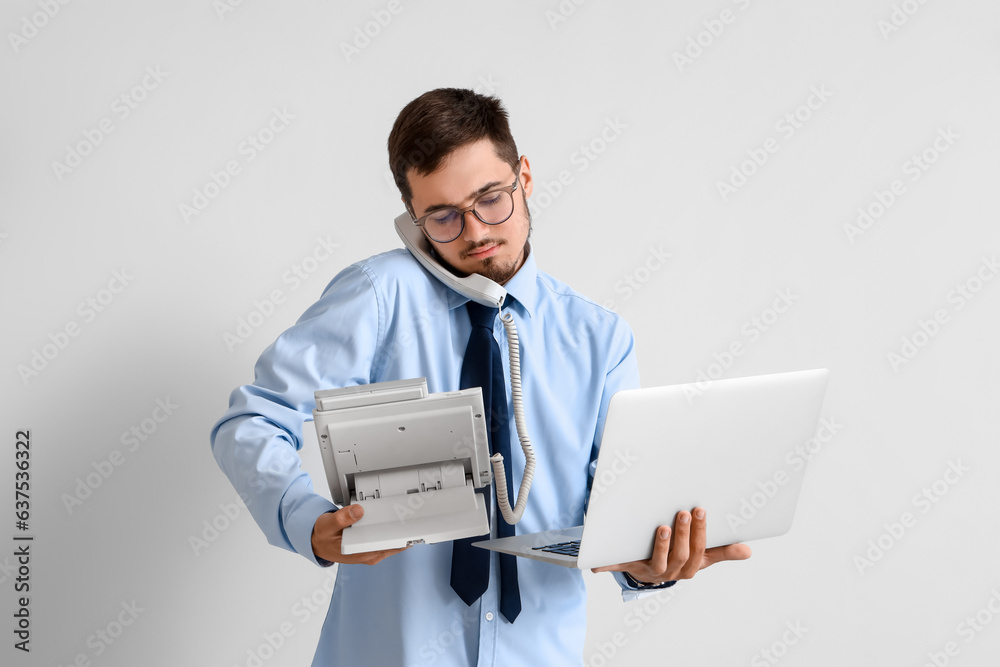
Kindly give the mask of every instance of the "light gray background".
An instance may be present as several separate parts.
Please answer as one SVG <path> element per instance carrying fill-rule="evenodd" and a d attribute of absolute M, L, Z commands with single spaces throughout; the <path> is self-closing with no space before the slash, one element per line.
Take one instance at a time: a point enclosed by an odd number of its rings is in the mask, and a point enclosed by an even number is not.
<path fill-rule="evenodd" d="M 984 665 L 1000 653 L 1000 622 L 987 605 L 1000 588 L 996 560 L 999 282 L 987 261 L 1000 251 L 997 213 L 1000 7 L 988 0 L 799 2 L 785 1 L 519 3 L 401 2 L 393 15 L 385 3 L 243 2 L 231 12 L 212 2 L 71 2 L 48 19 L 40 2 L 16 0 L 1 9 L 0 311 L 3 315 L 0 507 L 0 606 L 4 664 L 65 665 L 82 654 L 96 665 L 243 665 L 284 622 L 295 631 L 264 665 L 309 664 L 325 610 L 304 613 L 303 596 L 323 601 L 328 572 L 267 544 L 210 455 L 208 433 L 235 386 L 250 381 L 256 356 L 316 298 L 333 274 L 354 261 L 399 245 L 390 221 L 402 208 L 388 175 L 385 141 L 399 108 L 426 89 L 468 86 L 503 97 L 536 180 L 534 245 L 541 268 L 621 313 L 634 328 L 644 386 L 692 381 L 736 340 L 746 348 L 721 374 L 730 377 L 823 366 L 833 370 L 824 415 L 842 426 L 812 459 L 795 527 L 783 538 L 756 543 L 751 561 L 715 566 L 653 601 L 623 604 L 610 577 L 586 574 L 590 591 L 587 664 L 769 665 L 760 652 L 773 649 L 783 665 L 923 664 L 955 641 L 949 664 Z M 32 653 L 12 650 L 13 434 L 24 427 L 32 432 Z M 231 159 L 242 169 L 204 211 L 185 222 L 180 210 Z M 232 352 L 222 337 L 276 289 L 285 300 Z M 723 199 L 717 185 L 771 137 L 779 146 L 737 192 Z M 851 240 L 844 229 L 897 178 L 906 189 L 875 223 Z M 106 118 L 115 128 L 61 180 L 54 165 Z M 63 500 L 116 449 L 123 462 L 72 512 Z M 122 434 L 153 416 L 157 398 L 179 406 L 134 452 L 121 443 Z M 239 151 L 242 141 L 266 127 L 276 108 L 295 116 L 252 161 Z M 72 321 L 80 329 L 35 377 L 19 371 Z M 143 610 L 110 646 L 87 640 L 133 601 Z M 316 250 L 319 237 L 338 247 L 298 286 L 282 277 Z M 952 143 L 915 182 L 904 169 L 950 127 Z M 793 305 L 754 340 L 747 334 L 781 291 L 794 295 Z M 77 304 L 102 297 L 116 270 L 132 280 L 93 318 Z M 924 343 L 908 363 L 892 366 L 905 338 Z M 343 51 L 365 27 L 376 36 L 349 58 Z M 790 137 L 775 124 L 797 111 L 805 121 Z M 880 540 L 891 548 L 869 567 L 857 563 Z M 918 333 L 939 308 L 948 319 L 930 337 Z M 676 64 L 691 39 L 706 45 L 692 63 Z M 539 197 L 564 169 L 572 180 L 555 196 Z M 967 282 L 979 291 L 959 309 L 953 289 Z M 898 538 L 887 531 L 906 511 L 916 519 Z M 782 644 L 787 622 L 807 629 L 794 645 Z M 913 497 L 937 481 L 942 497 L 917 504 Z M 954 484 L 941 481 L 951 462 L 969 468 Z M 646 270 L 653 249 L 672 255 L 664 267 Z M 127 118 L 115 111 L 147 77 Z M 193 546 L 213 521 L 223 528 L 209 544 Z M 578 151 L 591 144 L 602 152 L 589 162 Z M 962 624 L 979 612 L 981 631 Z"/>

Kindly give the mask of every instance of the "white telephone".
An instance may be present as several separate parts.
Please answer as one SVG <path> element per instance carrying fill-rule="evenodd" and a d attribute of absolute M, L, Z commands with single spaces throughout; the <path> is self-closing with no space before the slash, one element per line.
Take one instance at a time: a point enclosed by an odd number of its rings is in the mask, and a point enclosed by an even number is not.
<path fill-rule="evenodd" d="M 526 463 L 514 509 L 510 507 L 502 456 L 498 453 L 490 457 L 496 485 L 497 504 L 507 524 L 516 524 L 522 517 L 532 482 L 535 466 L 535 459 L 525 423 L 521 391 L 518 338 L 513 318 L 509 312 L 502 312 L 500 318 L 505 328 L 508 344 L 511 387 L 516 429 Z M 458 276 L 435 259 L 432 255 L 432 248 L 420 228 L 414 224 L 409 212 L 405 212 L 395 218 L 396 231 L 411 254 L 433 275 L 450 288 L 481 304 L 501 310 L 507 293 L 502 286 L 479 274 L 471 274 L 465 277 Z"/>

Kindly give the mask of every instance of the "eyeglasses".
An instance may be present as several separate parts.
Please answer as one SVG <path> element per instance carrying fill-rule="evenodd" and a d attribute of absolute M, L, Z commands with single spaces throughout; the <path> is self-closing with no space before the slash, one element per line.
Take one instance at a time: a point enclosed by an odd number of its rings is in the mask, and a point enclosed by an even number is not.
<path fill-rule="evenodd" d="M 514 210 L 513 192 L 517 189 L 520 163 L 515 171 L 515 179 L 512 185 L 493 189 L 479 196 L 470 207 L 463 209 L 452 207 L 441 208 L 421 217 L 413 220 L 414 224 L 423 228 L 429 237 L 435 241 L 445 243 L 452 241 L 460 236 L 464 230 L 465 214 L 471 211 L 483 224 L 494 225 L 501 224 L 510 218 Z"/>

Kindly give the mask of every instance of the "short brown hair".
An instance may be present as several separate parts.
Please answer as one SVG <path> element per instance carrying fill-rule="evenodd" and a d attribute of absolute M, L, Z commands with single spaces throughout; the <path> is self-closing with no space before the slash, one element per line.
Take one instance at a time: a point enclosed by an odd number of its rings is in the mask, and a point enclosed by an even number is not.
<path fill-rule="evenodd" d="M 485 138 L 490 139 L 499 158 L 516 170 L 519 154 L 510 131 L 507 112 L 498 98 L 479 94 L 469 89 L 439 88 L 423 94 L 406 105 L 398 115 L 388 138 L 389 163 L 395 182 L 408 206 L 413 195 L 407 177 L 410 168 L 422 175 L 430 174 L 437 170 L 446 157 L 458 148 Z"/>

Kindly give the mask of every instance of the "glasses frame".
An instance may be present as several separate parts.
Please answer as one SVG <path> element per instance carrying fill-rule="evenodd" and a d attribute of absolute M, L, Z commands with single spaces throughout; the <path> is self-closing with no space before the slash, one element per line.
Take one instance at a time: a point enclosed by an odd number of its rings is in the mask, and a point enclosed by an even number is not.
<path fill-rule="evenodd" d="M 511 218 L 517 206 L 513 194 L 517 189 L 519 183 L 520 161 L 515 171 L 514 181 L 510 186 L 496 187 L 478 196 L 474 201 L 472 206 L 463 209 L 456 207 L 445 207 L 437 209 L 419 218 L 415 218 L 411 206 L 409 211 L 414 225 L 423 229 L 426 219 L 432 215 L 448 209 L 456 211 L 460 216 L 461 224 L 457 233 L 454 237 L 446 241 L 441 241 L 427 235 L 438 243 L 449 243 L 460 237 L 464 230 L 466 214 L 470 212 L 482 223 L 492 226 L 502 224 Z M 476 205 L 484 198 L 501 191 L 508 193 L 512 201 L 511 213 L 503 220 L 496 222 L 489 222 L 483 219 L 475 210 Z"/>

